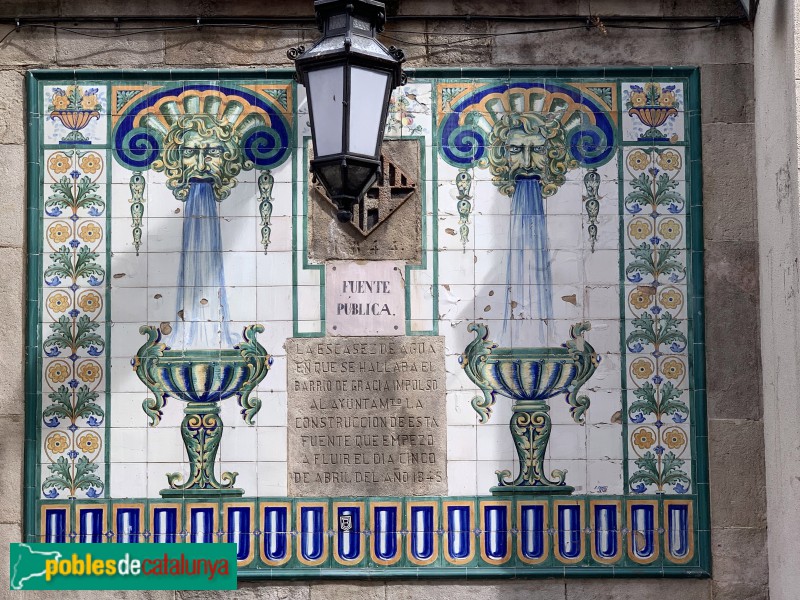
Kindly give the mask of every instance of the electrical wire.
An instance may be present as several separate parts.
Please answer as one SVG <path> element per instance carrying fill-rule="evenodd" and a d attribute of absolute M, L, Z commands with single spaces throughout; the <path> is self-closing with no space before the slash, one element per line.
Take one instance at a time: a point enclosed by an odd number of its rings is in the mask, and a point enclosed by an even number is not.
<path fill-rule="evenodd" d="M 440 47 L 450 47 L 455 44 L 466 43 L 513 35 L 537 34 L 580 29 L 586 29 L 586 25 L 573 25 L 570 26 L 542 29 L 485 34 L 469 37 L 464 37 L 462 33 L 460 38 L 455 40 L 444 43 L 422 43 L 392 36 L 385 33 L 381 35 L 384 38 L 401 43 L 407 46 L 417 46 L 433 48 Z"/>
<path fill-rule="evenodd" d="M 455 44 L 466 43 L 507 36 L 539 34 L 579 29 L 629 29 L 657 30 L 670 31 L 687 31 L 712 28 L 717 30 L 721 25 L 717 23 L 709 23 L 695 26 L 673 27 L 663 27 L 643 25 L 627 25 L 619 23 L 605 23 L 601 21 L 591 24 L 528 30 L 515 31 L 487 34 L 465 37 L 463 33 L 459 34 L 459 39 L 444 43 L 422 43 L 384 33 L 382 37 L 402 44 L 406 46 L 416 46 L 433 48 L 440 47 L 449 47 Z M 421 32 L 406 32 L 419 34 Z"/>
<path fill-rule="evenodd" d="M 290 28 L 282 26 L 272 26 L 247 23 L 210 23 L 176 26 L 149 27 L 129 30 L 109 29 L 112 33 L 102 34 L 102 29 L 85 27 L 71 27 L 41 23 L 25 25 L 27 27 L 36 27 L 67 32 L 86 37 L 105 39 L 126 37 L 154 33 L 171 31 L 194 30 L 201 28 L 226 27 L 247 29 L 247 28 L 267 30 L 294 31 L 309 31 L 313 28 Z M 9 33 L 17 31 L 13 29 Z"/>
<path fill-rule="evenodd" d="M 568 21 L 583 20 L 582 24 L 471 35 L 465 36 L 464 32 L 424 32 L 391 28 L 390 33 L 384 32 L 381 37 L 409 46 L 437 48 L 509 36 L 532 35 L 581 29 L 591 30 L 597 29 L 603 32 L 607 29 L 629 29 L 679 31 L 697 30 L 742 24 L 744 20 L 730 16 L 715 18 L 709 22 L 696 25 L 670 25 L 660 26 L 637 21 L 656 21 L 665 19 L 649 19 L 633 17 L 617 17 L 605 20 L 598 16 L 586 17 L 547 17 L 549 21 Z M 17 18 L 13 27 L 0 40 L 0 46 L 15 33 L 19 32 L 22 28 L 40 28 L 66 32 L 80 36 L 98 39 L 113 39 L 164 32 L 174 32 L 212 28 L 228 28 L 289 31 L 306 33 L 318 29 L 314 26 L 289 27 L 285 25 L 272 25 L 261 23 L 226 21 L 222 22 L 204 22 L 200 17 L 195 23 L 183 25 L 148 26 L 123 30 L 119 25 L 119 19 L 114 20 L 113 25 L 106 28 L 97 27 L 68 26 L 38 21 L 22 22 Z M 442 43 L 417 42 L 412 39 L 398 37 L 393 34 L 421 34 L 443 37 L 456 37 L 457 39 Z M 534 20 L 545 21 L 545 19 L 518 18 L 510 19 L 462 17 L 463 22 L 503 20 L 528 21 Z M 713 18 L 674 17 L 667 22 L 686 21 L 705 21 Z M 436 17 L 420 17 L 421 20 L 436 20 Z M 314 43 L 314 38 L 300 43 L 305 44 Z"/>
<path fill-rule="evenodd" d="M 658 26 L 638 24 L 632 24 L 644 19 L 623 19 L 627 22 L 631 21 L 629 25 L 621 22 L 622 19 L 611 19 L 594 16 L 580 19 L 581 24 L 561 28 L 541 29 L 533 29 L 486 34 L 491 37 L 497 37 L 505 35 L 515 35 L 525 33 L 532 33 L 564 30 L 565 29 L 593 29 L 598 27 L 596 23 L 601 22 L 607 27 L 643 29 L 660 29 L 676 31 L 697 29 L 709 27 L 713 28 L 734 25 L 741 25 L 742 21 L 722 18 L 706 19 L 686 19 L 686 21 L 704 22 L 702 24 L 682 26 L 674 25 Z M 440 36 L 456 36 L 463 37 L 463 32 L 426 32 L 430 34 Z M 392 33 L 420 34 L 425 32 L 391 28 Z M 476 22 L 474 19 L 467 22 Z M 381 35 L 386 36 L 385 32 Z"/>
<path fill-rule="evenodd" d="M 15 29 L 11 29 L 10 31 L 5 34 L 1 39 L 0 37 L 0 45 L 1 47 L 2 43 L 14 33 L 17 31 Z"/>

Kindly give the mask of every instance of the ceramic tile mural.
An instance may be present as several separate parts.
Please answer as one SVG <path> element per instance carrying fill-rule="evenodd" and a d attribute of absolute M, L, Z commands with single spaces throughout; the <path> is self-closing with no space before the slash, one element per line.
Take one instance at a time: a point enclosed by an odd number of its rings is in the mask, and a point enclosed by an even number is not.
<path fill-rule="evenodd" d="M 467 575 L 696 575 L 707 571 L 709 558 L 702 320 L 698 76 L 694 70 L 606 70 L 594 72 L 417 71 L 393 97 L 385 134 L 383 174 L 357 210 L 353 225 L 338 225 L 320 187 L 306 175 L 311 146 L 305 91 L 285 71 L 258 78 L 254 72 L 36 72 L 29 76 L 30 158 L 29 303 L 27 534 L 32 541 L 237 543 L 240 568 L 249 577 L 320 577 L 345 568 L 353 576 Z"/>

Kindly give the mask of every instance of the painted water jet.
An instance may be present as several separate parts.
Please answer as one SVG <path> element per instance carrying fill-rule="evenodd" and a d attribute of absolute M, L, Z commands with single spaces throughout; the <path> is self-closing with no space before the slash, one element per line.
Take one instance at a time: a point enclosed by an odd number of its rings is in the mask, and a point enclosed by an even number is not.
<path fill-rule="evenodd" d="M 162 497 L 198 496 L 202 497 L 241 496 L 245 491 L 234 487 L 237 472 L 224 472 L 218 480 L 214 471 L 216 456 L 222 436 L 219 402 L 237 396 L 245 423 L 252 424 L 262 402 L 251 394 L 269 371 L 272 359 L 255 337 L 264 331 L 263 325 L 249 325 L 244 328 L 241 342 L 230 330 L 231 316 L 227 299 L 220 217 L 218 205 L 228 197 L 237 183 L 236 177 L 241 171 L 254 168 L 255 162 L 246 157 L 259 146 L 243 147 L 266 129 L 266 121 L 261 114 L 244 114 L 244 105 L 238 100 L 223 101 L 222 95 L 206 94 L 201 103 L 206 112 L 199 112 L 202 94 L 185 92 L 182 104 L 173 99 L 161 105 L 161 118 L 148 114 L 145 123 L 159 133 L 160 152 L 150 167 L 167 176 L 167 185 L 176 200 L 184 203 L 181 254 L 177 279 L 176 316 L 165 343 L 159 328 L 144 325 L 139 331 L 148 338 L 131 362 L 138 377 L 156 397 L 144 400 L 143 407 L 153 427 L 160 422 L 167 399 L 171 397 L 186 403 L 180 432 L 191 464 L 188 476 L 178 473 L 167 474 L 168 487 L 160 492 Z M 137 172 L 131 180 L 137 207 L 132 213 L 135 245 L 143 211 L 143 178 Z M 269 214 L 265 215 L 264 192 L 271 197 L 272 177 L 267 169 L 260 178 L 262 226 L 268 228 Z"/>
<path fill-rule="evenodd" d="M 575 489 L 565 483 L 566 471 L 555 469 L 548 478 L 544 473 L 544 458 L 551 431 L 548 400 L 559 394 L 566 394 L 573 420 L 582 425 L 590 399 L 577 393 L 594 373 L 601 359 L 583 336 L 591 327 L 589 321 L 572 325 L 569 339 L 560 346 L 549 346 L 553 324 L 552 272 L 545 203 L 554 196 L 565 182 L 567 173 L 580 165 L 591 166 L 605 162 L 613 152 L 612 124 L 584 96 L 562 87 L 533 83 L 511 88 L 496 86 L 463 96 L 453 105 L 459 119 L 446 117 L 441 129 L 444 160 L 460 168 L 455 182 L 458 192 L 459 231 L 464 248 L 469 238 L 469 216 L 472 206 L 470 167 L 488 168 L 495 188 L 511 201 L 504 259 L 506 270 L 502 326 L 491 340 L 488 324 L 472 322 L 467 329 L 477 335 L 459 359 L 467 375 L 484 393 L 471 401 L 482 422 L 488 421 L 497 395 L 514 400 L 510 429 L 519 458 L 519 474 L 514 478 L 509 470 L 497 471 L 498 485 L 490 489 L 493 494 L 570 493 Z M 586 209 L 590 219 L 589 236 L 594 250 L 599 209 L 595 194 Z"/>

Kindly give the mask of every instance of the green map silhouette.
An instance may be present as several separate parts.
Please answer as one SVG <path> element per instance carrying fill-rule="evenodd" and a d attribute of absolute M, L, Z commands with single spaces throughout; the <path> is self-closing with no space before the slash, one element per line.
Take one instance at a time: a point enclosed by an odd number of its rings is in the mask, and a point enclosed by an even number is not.
<path fill-rule="evenodd" d="M 54 551 L 47 552 L 32 550 L 28 544 L 24 544 L 12 545 L 10 576 L 10 585 L 11 589 L 16 590 L 24 589 L 24 582 L 31 579 L 45 576 L 45 568 L 47 560 L 57 560 L 62 558 L 61 553 Z"/>

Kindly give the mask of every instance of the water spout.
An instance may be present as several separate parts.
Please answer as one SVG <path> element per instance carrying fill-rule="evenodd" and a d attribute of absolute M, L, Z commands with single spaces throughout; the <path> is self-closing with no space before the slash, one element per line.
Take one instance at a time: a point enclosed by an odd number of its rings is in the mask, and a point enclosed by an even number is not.
<path fill-rule="evenodd" d="M 503 329 L 499 341 L 502 346 L 511 347 L 542 346 L 547 344 L 547 324 L 552 318 L 552 281 L 548 239 L 541 184 L 539 178 L 521 178 L 517 180 L 512 202 L 509 235 L 506 292 Z M 535 320 L 538 324 L 538 333 L 533 326 Z"/>
<path fill-rule="evenodd" d="M 182 236 L 182 247 L 178 281 L 178 292 L 176 305 L 177 321 L 168 341 L 172 348 L 231 348 L 235 343 L 229 329 L 229 313 L 225 284 L 220 225 L 216 198 L 211 181 L 199 180 L 191 183 L 185 206 Z"/>

